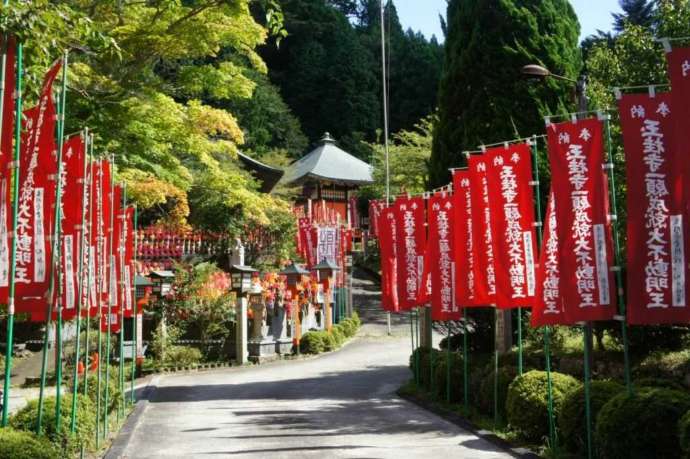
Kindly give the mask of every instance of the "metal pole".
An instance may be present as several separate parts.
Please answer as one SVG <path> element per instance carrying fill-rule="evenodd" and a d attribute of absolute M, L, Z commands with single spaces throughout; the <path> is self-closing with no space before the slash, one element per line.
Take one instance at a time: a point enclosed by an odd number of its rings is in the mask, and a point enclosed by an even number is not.
<path fill-rule="evenodd" d="M 109 430 L 108 421 L 109 392 L 111 347 L 111 322 L 112 304 L 110 300 L 110 289 L 113 287 L 110 282 L 112 271 L 115 267 L 113 263 L 113 253 L 114 247 L 113 240 L 115 196 L 114 190 L 115 186 L 114 175 L 114 157 L 111 155 L 110 168 L 110 224 L 109 228 L 110 234 L 108 238 L 108 248 L 107 252 L 108 260 L 107 266 L 109 267 L 106 279 L 107 290 L 108 294 L 107 299 L 106 341 L 105 379 L 104 414 L 104 435 L 107 435 Z"/>
<path fill-rule="evenodd" d="M 463 308 L 463 316 L 465 320 L 463 335 L 463 393 L 464 401 L 465 415 L 469 415 L 469 364 L 468 360 L 469 356 L 468 347 L 467 319 L 467 308 Z"/>
<path fill-rule="evenodd" d="M 133 281 L 131 296 L 132 294 L 133 301 L 133 321 L 132 325 L 133 339 L 133 350 L 131 368 L 130 400 L 133 405 L 135 401 L 134 384 L 136 369 L 136 362 L 138 355 L 138 338 L 137 334 L 138 322 L 138 316 L 136 296 L 136 282 Z M 138 226 L 138 210 L 136 205 L 134 205 L 133 240 L 134 247 L 133 250 L 133 261 L 132 274 L 135 281 L 136 281 L 136 270 L 138 243 L 138 235 L 137 230 Z"/>
<path fill-rule="evenodd" d="M 90 319 L 91 313 L 89 305 L 91 294 L 91 279 L 94 274 L 91 269 L 95 267 L 91 260 L 96 260 L 95 246 L 91 247 L 91 241 L 93 239 L 93 233 L 94 229 L 92 224 L 94 213 L 94 189 L 93 185 L 94 181 L 93 146 L 94 141 L 93 134 L 90 134 L 87 154 L 89 163 L 89 183 L 86 185 L 90 188 L 88 192 L 89 198 L 88 206 L 89 210 L 89 220 L 86 224 L 88 225 L 90 236 L 87 242 L 89 249 L 87 261 L 87 275 L 86 279 L 87 287 L 87 312 L 86 319 L 85 350 L 84 391 L 84 396 L 88 396 L 88 374 L 89 366 L 88 361 L 90 346 Z M 96 419 L 99 419 L 97 414 Z"/>
<path fill-rule="evenodd" d="M 522 320 L 522 307 L 517 309 L 517 315 L 518 337 L 518 374 L 521 375 L 523 374 L 523 346 L 522 331 L 523 327 Z"/>
<path fill-rule="evenodd" d="M 499 357 L 498 344 L 495 338 L 494 363 L 494 425 L 494 429 L 496 429 L 498 425 L 498 420 L 499 416 L 498 409 L 498 379 Z M 501 313 L 498 308 L 495 308 L 495 330 L 498 331 L 499 319 L 499 314 Z"/>
<path fill-rule="evenodd" d="M 380 12 L 381 46 L 382 68 L 382 87 L 383 109 L 384 131 L 384 142 L 386 181 L 386 204 L 390 205 L 390 176 L 388 132 L 389 131 L 388 120 L 388 86 L 386 64 L 386 51 L 384 21 L 384 7 L 383 0 L 380 0 Z M 387 311 L 387 332 L 390 336 L 392 332 L 391 327 L 391 314 Z"/>
<path fill-rule="evenodd" d="M 415 355 L 415 378 L 416 388 L 418 389 L 421 383 L 420 376 L 420 354 L 421 350 L 419 328 L 419 306 L 415 310 L 415 330 L 414 330 L 416 341 L 417 347 Z"/>
<path fill-rule="evenodd" d="M 61 303 L 62 271 L 59 267 L 59 255 L 61 248 L 61 213 L 62 187 L 62 163 L 64 128 L 66 92 L 67 88 L 67 76 L 68 54 L 66 51 L 63 56 L 61 89 L 58 101 L 58 117 L 57 121 L 58 139 L 58 154 L 57 159 L 58 171 L 56 179 L 56 203 L 54 215 L 54 228 L 52 244 L 51 264 L 49 290 L 47 309 L 46 326 L 44 337 L 41 374 L 41 380 L 39 393 L 37 431 L 40 436 L 42 426 L 47 366 L 47 352 L 49 331 L 52 320 L 53 300 L 55 289 L 55 273 L 57 272 L 60 278 L 58 282 L 56 340 L 56 403 L 55 407 L 56 429 L 59 430 L 61 422 L 61 411 L 62 357 L 61 328 L 62 324 Z"/>
<path fill-rule="evenodd" d="M 450 321 L 447 322 L 448 327 L 447 340 L 447 347 L 446 360 L 447 358 L 446 367 L 446 400 L 449 404 L 451 400 L 450 393 L 451 358 L 451 330 Z"/>
<path fill-rule="evenodd" d="M 125 397 L 124 390 L 124 317 L 125 296 L 124 288 L 125 284 L 124 279 L 125 275 L 124 268 L 124 245 L 126 237 L 125 234 L 125 221 L 127 197 L 126 192 L 126 183 L 124 183 L 122 189 L 122 206 L 123 214 L 115 217 L 122 219 L 120 225 L 120 234 L 116 236 L 119 238 L 118 251 L 120 270 L 120 279 L 118 280 L 120 284 L 119 291 L 120 295 L 119 320 L 120 329 L 119 336 L 119 374 L 118 376 L 120 393 L 123 401 L 118 410 L 118 422 L 124 414 Z"/>
<path fill-rule="evenodd" d="M 16 237 L 11 237 L 11 255 L 9 285 L 7 327 L 7 333 L 3 398 L 2 427 L 8 426 L 9 397 L 11 378 L 15 300 L 16 254 L 17 250 Z M 22 91 L 23 67 L 23 47 L 20 42 L 16 48 L 16 89 L 15 112 L 14 155 L 13 208 L 13 231 L 17 224 L 19 196 L 21 137 Z M 4 4 L 8 5 L 8 0 L 4 0 Z M 3 68 L 6 62 L 3 57 Z"/>
<path fill-rule="evenodd" d="M 591 395 L 590 384 L 591 380 L 590 355 L 590 347 L 586 345 L 584 347 L 584 381 L 585 403 L 586 429 L 586 435 L 587 453 L 588 459 L 592 459 L 593 455 L 592 442 L 592 427 L 591 404 Z M 584 326 L 584 335 L 585 345 L 587 340 L 592 338 L 591 333 L 591 326 Z"/>
<path fill-rule="evenodd" d="M 99 164 L 98 182 L 95 191 L 98 193 L 96 199 L 97 212 L 96 219 L 97 230 L 96 245 L 97 249 L 96 254 L 98 264 L 98 268 L 95 282 L 97 299 L 98 337 L 98 342 L 97 383 L 97 405 L 96 428 L 96 444 L 99 448 L 101 434 L 100 428 L 101 418 L 102 374 L 102 367 L 101 363 L 103 359 L 102 355 L 103 337 L 102 325 L 101 325 L 103 309 L 102 299 L 103 293 L 103 276 L 105 276 L 105 240 L 103 210 L 103 160 Z"/>
<path fill-rule="evenodd" d="M 73 375 L 72 408 L 71 415 L 71 432 L 76 433 L 76 419 L 77 405 L 78 385 L 79 381 L 78 374 L 78 367 L 80 360 L 80 340 L 81 322 L 84 273 L 84 265 L 83 261 L 85 250 L 87 190 L 88 183 L 87 176 L 88 154 L 87 156 L 89 138 L 88 129 L 83 133 L 85 145 L 83 168 L 82 208 L 81 229 L 81 233 L 78 266 L 77 271 L 79 280 L 77 293 L 78 297 L 76 325 L 77 333 L 76 333 L 75 356 Z"/>
<path fill-rule="evenodd" d="M 628 393 L 632 395 L 632 388 L 630 364 L 629 351 L 629 343 L 627 333 L 627 325 L 626 320 L 627 308 L 625 294 L 623 287 L 622 266 L 623 261 L 621 253 L 618 219 L 617 202 L 614 170 L 615 166 L 611 145 L 610 115 L 605 115 L 605 125 L 607 152 L 607 160 L 610 165 L 607 169 L 608 175 L 609 191 L 611 206 L 613 213 L 611 216 L 613 227 L 615 265 L 616 264 L 615 274 L 618 292 L 619 313 L 621 317 L 621 331 L 623 343 L 624 357 L 624 370 L 625 382 Z"/>

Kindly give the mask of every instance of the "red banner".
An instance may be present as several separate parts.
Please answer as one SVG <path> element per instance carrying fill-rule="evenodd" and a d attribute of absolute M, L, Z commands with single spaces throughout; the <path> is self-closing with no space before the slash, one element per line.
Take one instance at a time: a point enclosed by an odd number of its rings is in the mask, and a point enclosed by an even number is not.
<path fill-rule="evenodd" d="M 546 214 L 546 221 L 537 271 L 537 287 L 536 300 L 532 309 L 531 326 L 536 327 L 546 325 L 559 325 L 570 324 L 566 319 L 562 301 L 560 284 L 561 274 L 561 268 L 559 254 L 559 244 L 556 212 L 554 204 L 553 194 L 551 193 L 548 200 Z"/>
<path fill-rule="evenodd" d="M 384 310 L 395 312 L 399 312 L 399 303 L 397 291 L 397 267 L 396 246 L 397 228 L 396 215 L 395 209 L 392 207 L 383 210 L 379 218 L 379 236 L 382 284 L 382 306 Z"/>
<path fill-rule="evenodd" d="M 488 169 L 489 198 L 491 211 L 492 240 L 494 241 L 496 292 L 496 307 L 503 308 L 532 307 L 536 292 L 535 256 L 536 252 L 536 236 L 534 228 L 534 198 L 531 184 L 532 176 L 531 147 L 525 143 L 490 149 L 486 154 Z"/>
<path fill-rule="evenodd" d="M 671 115 L 677 135 L 674 135 L 672 140 L 675 152 L 685 158 L 690 157 L 690 141 L 687 134 L 690 130 L 690 47 L 673 49 L 667 56 L 669 78 L 671 82 L 672 91 L 671 96 L 673 111 Z M 682 164 L 685 186 L 683 190 L 683 196 L 686 206 L 690 206 L 690 161 L 685 160 Z"/>
<path fill-rule="evenodd" d="M 134 208 L 128 207 L 123 211 L 122 230 L 123 245 L 122 256 L 122 268 L 121 287 L 122 297 L 120 303 L 123 309 L 123 316 L 129 318 L 133 317 L 134 269 L 134 239 L 133 222 Z"/>
<path fill-rule="evenodd" d="M 371 200 L 369 203 L 369 232 L 370 236 L 374 238 L 378 238 L 379 234 L 379 226 L 380 216 L 382 212 L 386 205 L 384 201 L 378 200 Z"/>
<path fill-rule="evenodd" d="M 425 215 L 424 199 L 420 197 L 412 198 L 398 198 L 394 205 L 396 213 L 397 229 L 396 237 L 398 260 L 398 284 L 398 295 L 401 310 L 408 310 L 421 304 L 418 297 L 423 273 L 424 254 L 426 242 Z"/>
<path fill-rule="evenodd" d="M 475 272 L 476 254 L 474 248 L 473 223 L 471 189 L 469 170 L 453 170 L 453 189 L 454 219 L 455 229 L 454 233 L 456 278 L 456 302 L 463 307 L 468 307 L 481 305 L 477 302 L 476 295 Z"/>
<path fill-rule="evenodd" d="M 429 249 L 428 253 L 431 263 L 431 277 L 432 291 L 431 296 L 432 320 L 446 321 L 451 320 L 459 320 L 461 316 L 461 311 L 456 301 L 455 294 L 455 270 L 456 266 L 454 248 L 454 209 L 452 197 L 449 193 L 443 192 L 434 195 L 429 199 L 428 220 L 429 238 L 428 243 Z"/>
<path fill-rule="evenodd" d="M 76 316 L 77 310 L 77 292 L 80 245 L 81 241 L 84 182 L 84 158 L 85 152 L 83 139 L 79 136 L 73 136 L 64 143 L 63 147 L 61 212 L 62 250 L 60 263 L 62 271 L 60 277 L 62 284 L 62 298 L 61 305 L 63 309 L 62 314 L 64 320 L 70 320 Z"/>
<path fill-rule="evenodd" d="M 630 324 L 690 323 L 690 310 L 688 306 L 686 280 L 687 276 L 688 230 L 687 213 L 683 193 L 683 178 L 681 172 L 688 158 L 677 150 L 672 139 L 674 132 L 671 93 L 657 93 L 653 98 L 646 94 L 625 94 L 618 102 L 625 149 L 627 182 L 627 240 L 628 255 L 627 286 L 628 297 L 627 317 Z"/>
<path fill-rule="evenodd" d="M 59 61 L 49 71 L 45 77 L 38 106 L 24 111 L 24 132 L 22 136 L 19 189 L 19 208 L 16 232 L 17 242 L 15 283 L 16 287 L 15 299 L 17 312 L 45 312 L 51 272 L 51 232 L 53 228 L 53 211 L 55 199 L 57 167 L 55 137 L 56 115 L 52 92 L 52 85 L 61 67 Z"/>
<path fill-rule="evenodd" d="M 602 123 L 596 118 L 550 125 L 547 129 L 550 162 L 552 174 L 552 187 L 558 227 L 561 267 L 561 290 L 567 321 L 574 322 L 612 319 L 616 312 L 616 292 L 614 280 L 610 270 L 612 257 L 611 231 L 608 216 L 608 191 L 604 168 L 604 157 Z"/>
<path fill-rule="evenodd" d="M 468 158 L 468 166 L 470 186 L 473 191 L 470 196 L 472 205 L 473 245 L 475 256 L 473 268 L 474 274 L 475 296 L 475 305 L 489 306 L 495 304 L 496 298 L 495 254 L 491 224 L 492 219 L 489 198 L 489 190 L 487 173 L 488 159 L 485 155 L 475 155 Z"/>
<path fill-rule="evenodd" d="M 120 185 L 113 186 L 113 199 L 112 203 L 113 209 L 113 224 L 110 241 L 110 256 L 108 296 L 111 308 L 111 312 L 115 311 L 119 311 L 120 303 L 120 298 L 121 260 L 120 256 L 123 250 L 122 229 L 122 189 Z"/>

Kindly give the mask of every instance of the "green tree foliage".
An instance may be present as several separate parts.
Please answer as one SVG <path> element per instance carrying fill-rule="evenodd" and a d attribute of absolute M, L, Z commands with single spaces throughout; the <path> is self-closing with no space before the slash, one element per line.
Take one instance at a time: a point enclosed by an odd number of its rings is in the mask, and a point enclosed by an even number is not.
<path fill-rule="evenodd" d="M 651 27 L 654 22 L 654 12 L 656 0 L 619 0 L 619 4 L 624 13 L 613 13 L 614 23 L 614 30 L 619 32 L 624 30 L 626 25 L 629 24 L 645 27 Z"/>
<path fill-rule="evenodd" d="M 287 103 L 301 121 L 305 134 L 314 142 L 327 131 L 335 136 L 344 149 L 364 159 L 372 153 L 361 141 L 371 142 L 377 139 L 376 131 L 382 127 L 381 86 L 380 10 L 378 0 L 285 0 L 282 4 L 285 15 L 285 26 L 289 34 L 279 48 L 265 47 L 261 51 L 268 65 L 270 78 L 280 89 Z M 435 39 L 427 40 L 420 34 L 403 30 L 392 2 L 386 10 L 387 28 L 390 50 L 390 125 L 392 133 L 402 129 L 412 129 L 417 120 L 433 113 L 442 60 L 442 47 Z"/>
<path fill-rule="evenodd" d="M 390 191 L 392 196 L 404 193 L 419 193 L 426 190 L 428 175 L 427 165 L 431 154 L 433 121 L 435 119 L 431 116 L 421 120 L 411 131 L 403 130 L 392 136 L 389 147 Z M 374 153 L 372 160 L 373 170 L 373 176 L 375 183 L 362 189 L 362 195 L 372 198 L 380 198 L 385 196 L 386 188 L 385 148 L 380 144 L 369 144 Z"/>
<path fill-rule="evenodd" d="M 581 61 L 578 46 L 579 24 L 570 3 L 564 0 L 450 0 L 448 6 L 448 34 L 445 47 L 445 65 L 439 89 L 439 120 L 434 131 L 434 142 L 430 168 L 430 185 L 441 186 L 449 182 L 449 167 L 463 165 L 462 150 L 475 150 L 478 145 L 543 133 L 543 115 L 563 111 L 571 101 L 572 91 L 571 84 L 548 78 L 543 84 L 535 84 L 522 78 L 520 71 L 522 66 L 534 63 L 544 65 L 554 73 L 574 78 L 578 75 Z"/>
<path fill-rule="evenodd" d="M 192 216 L 197 216 L 190 195 L 200 188 L 216 207 L 211 213 L 207 205 L 202 213 L 213 218 L 193 221 L 200 226 L 242 229 L 248 224 L 270 226 L 269 215 L 287 212 L 287 205 L 274 198 L 261 195 L 253 177 L 239 165 L 236 155 L 248 136 L 252 147 L 287 146 L 292 140 L 272 138 L 280 134 L 260 132 L 249 110 L 243 111 L 250 135 L 246 135 L 232 111 L 242 101 L 263 103 L 253 99 L 257 85 L 263 88 L 256 97 L 269 97 L 277 107 L 276 94 L 266 95 L 265 64 L 255 50 L 266 41 L 270 30 L 281 38 L 281 14 L 273 0 L 216 0 L 129 2 L 108 2 L 92 0 L 69 0 L 58 2 L 38 0 L 30 2 L 14 2 L 0 11 L 0 27 L 23 40 L 26 48 L 28 104 L 34 103 L 44 70 L 66 49 L 70 50 L 67 132 L 72 132 L 88 125 L 96 135 L 96 150 L 114 154 L 117 165 L 117 177 L 128 184 L 131 196 L 141 209 L 143 223 L 159 220 L 176 226 L 185 225 L 192 205 Z M 265 25 L 256 21 L 249 7 L 265 12 Z M 276 110 L 287 117 L 284 105 Z M 287 127 L 297 127 L 293 120 Z"/>

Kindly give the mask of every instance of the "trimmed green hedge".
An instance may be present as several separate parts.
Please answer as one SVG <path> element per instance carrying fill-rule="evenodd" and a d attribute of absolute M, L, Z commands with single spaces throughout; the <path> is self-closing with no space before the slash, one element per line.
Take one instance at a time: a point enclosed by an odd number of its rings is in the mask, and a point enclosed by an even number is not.
<path fill-rule="evenodd" d="M 489 366 L 489 370 L 482 379 L 476 404 L 480 411 L 485 414 L 494 414 L 494 388 L 495 384 L 494 377 L 494 367 L 492 362 Z M 500 417 L 505 419 L 506 414 L 507 398 L 510 385 L 519 373 L 516 367 L 508 366 L 506 367 L 499 367 L 498 372 L 498 401 L 497 405 L 499 418 Z"/>
<path fill-rule="evenodd" d="M 586 451 L 586 424 L 585 401 L 584 386 L 567 394 L 564 399 L 560 415 L 558 419 L 558 423 L 561 433 L 561 438 L 566 448 L 573 452 L 582 452 Z M 592 381 L 590 388 L 590 400 L 592 423 L 592 428 L 594 428 L 594 422 L 598 413 L 605 404 L 615 396 L 621 393 L 625 390 L 624 386 L 614 381 Z"/>
<path fill-rule="evenodd" d="M 690 458 L 690 410 L 683 415 L 683 416 L 679 422 L 678 427 L 679 434 L 680 446 L 683 452 L 683 457 Z"/>
<path fill-rule="evenodd" d="M 690 394 L 675 390 L 660 388 L 643 388 L 632 394 L 624 392 L 614 397 L 602 407 L 597 417 L 595 435 L 597 451 L 601 458 L 607 459 L 630 458 L 628 459 L 669 458 L 681 457 L 681 447 L 678 429 L 679 421 L 690 408 Z"/>
<path fill-rule="evenodd" d="M 345 319 L 338 324 L 333 326 L 330 333 L 326 331 L 318 331 L 314 330 L 306 333 L 300 338 L 300 352 L 306 354 L 318 354 L 324 352 L 336 350 L 342 346 L 346 339 L 355 335 L 361 323 L 356 313 L 353 313 L 353 317 Z"/>
<path fill-rule="evenodd" d="M 91 400 L 81 395 L 78 396 L 77 423 L 76 435 L 72 435 L 70 431 L 72 398 L 70 394 L 66 394 L 61 400 L 61 408 L 60 412 L 61 422 L 60 429 L 56 431 L 56 397 L 48 397 L 44 399 L 43 422 L 43 432 L 61 451 L 63 456 L 68 456 L 76 454 L 83 443 L 89 449 L 93 449 L 95 433 L 95 415 L 96 409 Z M 23 408 L 13 415 L 10 419 L 10 426 L 17 430 L 28 432 L 34 432 L 37 426 L 38 412 L 38 400 L 32 400 Z"/>
<path fill-rule="evenodd" d="M 462 353 L 456 352 L 450 352 L 450 397 L 452 403 L 458 403 L 464 400 L 463 358 Z M 447 385 L 446 381 L 448 356 L 447 351 L 443 351 L 438 354 L 435 368 L 435 387 L 437 395 L 440 399 L 445 401 L 447 396 Z"/>
<path fill-rule="evenodd" d="M 38 437 L 32 432 L 22 431 L 9 428 L 0 428 L 0 458 L 23 459 L 58 459 L 61 457 L 60 453 L 47 437 Z"/>
<path fill-rule="evenodd" d="M 547 374 L 543 371 L 532 370 L 514 379 L 509 386 L 506 403 L 507 418 L 511 427 L 527 440 L 538 441 L 548 434 L 548 405 Z M 581 387 L 581 383 L 571 376 L 559 373 L 551 372 L 554 414 L 557 419 L 560 412 L 566 394 Z"/>

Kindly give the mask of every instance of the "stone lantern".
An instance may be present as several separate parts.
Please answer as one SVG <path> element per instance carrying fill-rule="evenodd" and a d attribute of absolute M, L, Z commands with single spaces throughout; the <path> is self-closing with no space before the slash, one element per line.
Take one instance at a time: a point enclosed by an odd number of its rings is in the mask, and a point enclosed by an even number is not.
<path fill-rule="evenodd" d="M 276 313 L 273 330 L 273 335 L 276 342 L 276 351 L 281 354 L 287 354 L 291 352 L 292 346 L 292 341 L 287 335 L 287 304 L 293 305 L 298 303 L 297 285 L 302 282 L 309 275 L 309 271 L 294 263 L 282 270 L 279 274 L 286 278 L 287 289 L 281 307 L 276 308 Z M 297 308 L 293 307 L 293 311 L 297 311 Z M 292 333 L 293 338 L 296 333 Z"/>
<path fill-rule="evenodd" d="M 248 342 L 249 359 L 258 363 L 275 358 L 276 356 L 276 344 L 271 335 L 268 335 L 268 330 L 265 324 L 267 311 L 263 288 L 257 279 L 252 285 L 248 295 L 249 308 L 252 310 L 252 316 L 251 333 Z"/>

